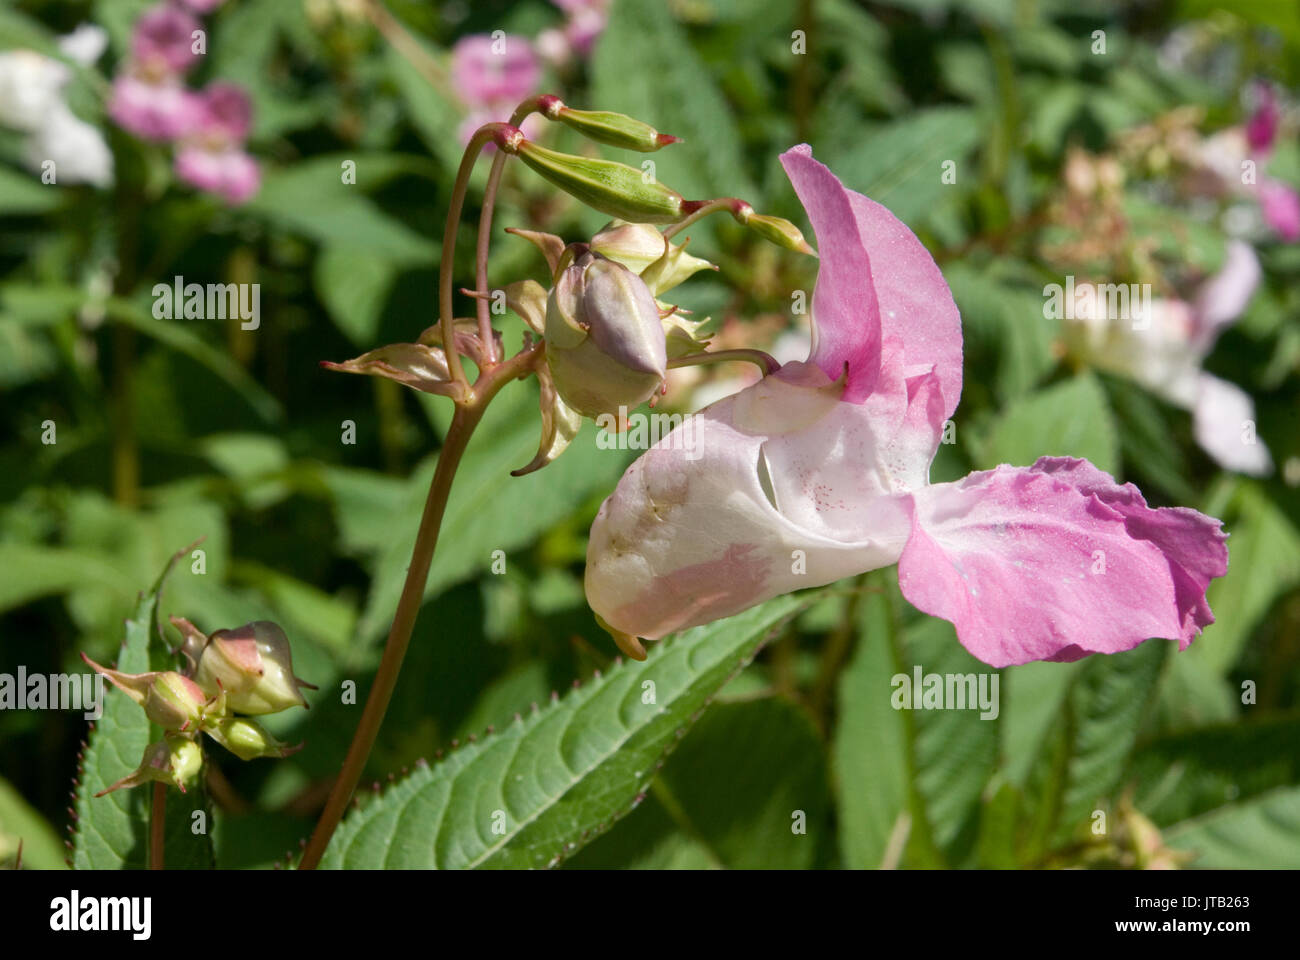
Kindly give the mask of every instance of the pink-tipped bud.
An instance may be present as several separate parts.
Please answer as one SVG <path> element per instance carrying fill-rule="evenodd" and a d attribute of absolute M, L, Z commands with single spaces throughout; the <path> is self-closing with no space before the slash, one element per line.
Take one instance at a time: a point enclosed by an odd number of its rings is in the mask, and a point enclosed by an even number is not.
<path fill-rule="evenodd" d="M 577 110 L 566 106 L 555 97 L 542 104 L 542 111 L 548 118 L 565 124 L 593 141 L 611 146 L 643 152 L 653 152 L 671 143 L 678 142 L 679 138 L 659 133 L 651 125 L 622 114 L 609 111 L 593 111 Z"/>
<path fill-rule="evenodd" d="M 208 698 L 195 682 L 175 671 L 155 671 L 138 674 L 128 674 L 99 665 L 83 653 L 81 658 L 95 670 L 106 677 L 144 709 L 149 719 L 167 731 L 187 730 L 198 726 L 202 721 Z"/>
<path fill-rule="evenodd" d="M 229 709 L 234 712 L 252 715 L 275 713 L 293 706 L 308 706 L 299 688 L 316 688 L 293 675 L 291 650 L 287 637 L 279 626 L 269 621 L 256 621 L 234 629 L 217 631 L 211 635 L 199 658 L 194 678 L 202 689 L 212 696 L 224 691 Z"/>
<path fill-rule="evenodd" d="M 680 194 L 637 169 L 607 160 L 570 155 L 547 149 L 521 137 L 497 136 L 497 144 L 508 153 L 515 153 L 524 163 L 550 182 L 589 206 L 611 217 L 641 223 L 675 223 L 683 218 L 683 199 Z"/>

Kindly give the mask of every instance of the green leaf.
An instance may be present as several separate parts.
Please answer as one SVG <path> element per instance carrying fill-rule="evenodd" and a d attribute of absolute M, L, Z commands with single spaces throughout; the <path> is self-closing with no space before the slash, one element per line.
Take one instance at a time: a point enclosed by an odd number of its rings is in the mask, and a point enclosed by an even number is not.
<path fill-rule="evenodd" d="M 152 727 L 140 706 L 116 689 L 106 692 L 101 712 L 83 756 L 76 794 L 77 829 L 72 862 L 77 869 L 135 869 L 148 865 L 147 837 L 152 786 L 119 789 L 100 798 L 94 795 L 136 770 L 146 748 L 160 731 Z M 183 795 L 169 787 L 166 806 L 165 861 L 168 868 L 210 868 L 214 862 L 209 832 L 193 832 L 191 814 L 201 809 L 210 824 L 211 814 L 200 782 Z M 171 664 L 151 662 L 151 649 L 166 650 L 160 637 L 150 641 L 155 631 L 155 618 L 161 589 L 173 563 L 186 554 L 185 550 L 175 555 L 151 590 L 141 594 L 132 618 L 127 621 L 125 638 L 116 668 L 129 674 L 169 668 Z"/>
<path fill-rule="evenodd" d="M 1052 724 L 1025 789 L 1031 813 L 1025 820 L 1026 832 L 1023 854 L 1027 862 L 1036 862 L 1085 826 L 1097 803 L 1110 797 L 1121 781 L 1125 765 L 1152 700 L 1167 653 L 1168 642 L 1153 639 L 1121 654 L 1089 656 L 1073 677 L 1068 695 Z"/>
<path fill-rule="evenodd" d="M 747 175 L 733 114 L 682 28 L 674 20 L 667 4 L 656 3 L 615 3 L 592 62 L 592 104 L 634 117 L 684 141 L 657 152 L 653 158 L 656 179 L 683 194 L 689 200 L 736 195 L 755 203 L 753 184 Z"/>
<path fill-rule="evenodd" d="M 1202 817 L 1181 823 L 1167 831 L 1164 838 L 1167 845 L 1197 854 L 1192 867 L 1214 869 L 1295 869 L 1300 867 L 1300 786 L 1276 790 L 1242 803 L 1233 804 Z"/>
<path fill-rule="evenodd" d="M 323 158 L 327 163 L 313 162 L 268 172 L 258 195 L 241 209 L 318 242 L 366 252 L 403 266 L 430 263 L 436 259 L 438 245 L 382 211 L 360 191 L 363 158 L 358 158 L 358 185 L 342 182 L 341 160 Z"/>
<path fill-rule="evenodd" d="M 1114 474 L 1119 467 L 1118 438 L 1104 391 L 1093 374 L 1083 373 L 1071 379 L 1044 389 L 1012 404 L 997 417 L 982 444 L 978 444 L 977 459 L 981 468 L 991 468 L 1001 463 L 1029 465 L 1042 456 L 1084 457 L 1103 470 Z"/>
<path fill-rule="evenodd" d="M 708 711 L 671 757 L 660 776 L 666 791 L 676 802 L 690 833 L 702 842 L 721 866 L 738 869 L 806 869 L 813 866 L 820 846 L 831 839 L 830 803 L 825 750 L 806 713 L 787 701 L 769 698 L 747 702 L 720 704 Z"/>
<path fill-rule="evenodd" d="M 65 868 L 65 847 L 44 816 L 28 804 L 8 780 L 0 776 L 0 864 L 11 865 L 16 858 L 21 844 L 22 865 L 27 868 L 56 870 Z"/>
<path fill-rule="evenodd" d="M 1199 816 L 1224 805 L 1243 802 L 1276 787 L 1300 785 L 1300 756 L 1295 747 L 1300 741 L 1300 715 L 1292 715 L 1191 729 L 1158 737 L 1141 745 L 1134 755 L 1129 776 L 1137 782 L 1134 805 L 1161 827 Z"/>
<path fill-rule="evenodd" d="M 55 186 L 42 184 L 37 177 L 19 172 L 7 167 L 0 167 L 0 214 L 11 216 L 46 213 L 61 204 L 65 194 Z"/>
<path fill-rule="evenodd" d="M 385 257 L 337 245 L 329 245 L 315 259 L 314 280 L 317 293 L 338 328 L 359 348 L 367 348 L 374 344 L 377 337 L 383 307 L 398 270 Z"/>
<path fill-rule="evenodd" d="M 848 867 L 873 868 L 899 859 L 903 841 L 908 841 L 906 862 L 939 866 L 936 856 L 961 860 L 973 835 L 980 796 L 996 764 L 999 726 L 995 715 L 982 720 L 980 709 L 908 709 L 907 705 L 923 703 L 920 690 L 914 690 L 915 671 L 944 678 L 972 676 L 990 694 L 1001 673 L 975 660 L 959 643 L 951 623 L 924 617 L 897 634 L 893 621 L 898 598 L 889 593 L 864 595 L 857 654 L 842 675 L 839 688 L 840 718 L 834 740 L 842 859 Z M 891 574 L 875 578 L 888 591 L 898 590 Z"/>
<path fill-rule="evenodd" d="M 1228 532 L 1229 567 L 1227 575 L 1212 582 L 1207 597 L 1216 619 L 1185 655 L 1203 659 L 1213 669 L 1224 675 L 1235 665 L 1253 630 L 1279 596 L 1300 582 L 1300 533 L 1257 483 L 1243 480 L 1239 483 L 1229 509 L 1225 528 Z"/>
<path fill-rule="evenodd" d="M 976 182 L 975 168 L 965 160 L 981 139 L 981 126 L 975 109 L 947 106 L 911 112 L 905 119 L 866 130 L 841 154 L 823 158 L 832 167 L 847 186 L 886 206 L 903 221 L 915 227 L 944 199 L 945 192 L 964 189 L 963 185 Z M 955 162 L 956 184 L 945 184 L 942 179 L 945 161 Z"/>
<path fill-rule="evenodd" d="M 753 656 L 773 629 L 808 601 L 787 595 L 723 621 L 693 629 L 652 646 L 646 662 L 622 664 L 495 734 L 457 750 L 435 766 L 419 769 L 344 821 L 327 850 L 322 866 L 336 868 L 378 868 L 548 867 L 557 864 L 632 808 L 653 779 L 657 766 L 712 696 Z"/>

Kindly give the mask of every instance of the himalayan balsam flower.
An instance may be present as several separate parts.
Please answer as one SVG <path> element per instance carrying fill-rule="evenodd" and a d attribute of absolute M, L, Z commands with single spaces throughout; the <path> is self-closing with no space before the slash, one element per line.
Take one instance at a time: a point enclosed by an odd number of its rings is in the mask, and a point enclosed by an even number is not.
<path fill-rule="evenodd" d="M 900 590 L 921 611 L 953 621 L 961 644 L 993 666 L 1124 651 L 1151 637 L 1175 638 L 1183 649 L 1213 617 L 1204 597 L 1208 582 L 1226 572 L 1227 554 L 1220 522 L 1185 508 L 1149 508 L 1133 484 L 1121 485 L 1085 460 L 1045 457 L 1028 467 L 999 466 L 952 483 L 929 484 L 929 466 L 962 390 L 961 318 L 937 266 L 915 236 L 884 207 L 844 187 L 805 144 L 781 157 L 818 236 L 822 262 L 813 301 L 814 346 L 807 362 L 793 363 L 697 415 L 694 449 L 686 452 L 668 436 L 635 461 L 601 509 L 591 531 L 585 586 L 592 609 L 614 630 L 648 639 L 728 616 L 774 596 L 898 563 Z"/>
<path fill-rule="evenodd" d="M 1065 321 L 1065 334 L 1072 350 L 1096 367 L 1128 377 L 1175 406 L 1191 411 L 1196 441 L 1224 468 L 1254 475 L 1271 473 L 1272 461 L 1266 445 L 1248 431 L 1255 418 L 1253 399 L 1245 391 L 1202 370 L 1203 362 L 1219 336 L 1245 310 L 1261 278 L 1261 268 L 1252 247 L 1239 240 L 1229 240 L 1222 268 L 1201 285 L 1193 302 L 1174 299 L 1155 299 L 1149 304 L 1146 317 L 1107 318 L 1105 299 L 1093 297 L 1076 303 L 1072 319 Z"/>
<path fill-rule="evenodd" d="M 511 35 L 496 37 L 484 34 L 464 36 L 454 46 L 451 56 L 451 84 L 469 112 L 460 129 L 460 140 L 467 143 L 477 129 L 485 123 L 508 120 L 517 105 L 536 91 L 540 78 L 540 66 L 527 38 Z M 527 120 L 524 129 L 527 136 L 532 134 Z M 535 126 L 537 118 L 528 118 Z"/>
<path fill-rule="evenodd" d="M 197 57 L 194 48 L 193 34 L 201 28 L 198 20 L 184 9 L 167 4 L 163 4 L 146 12 L 136 21 L 132 36 L 131 48 L 133 60 L 148 70 L 159 73 L 183 74 L 193 65 Z"/>

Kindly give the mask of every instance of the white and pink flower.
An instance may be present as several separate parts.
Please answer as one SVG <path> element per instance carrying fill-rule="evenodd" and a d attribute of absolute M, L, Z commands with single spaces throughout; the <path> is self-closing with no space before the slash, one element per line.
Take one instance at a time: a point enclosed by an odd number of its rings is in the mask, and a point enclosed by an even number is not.
<path fill-rule="evenodd" d="M 1149 508 L 1135 486 L 1119 483 L 1084 460 L 1044 457 L 1030 467 L 999 466 L 952 483 L 930 484 L 928 474 L 946 421 L 957 407 L 962 383 L 962 322 L 942 274 L 915 235 L 883 206 L 849 190 L 802 145 L 781 158 L 816 231 L 822 258 L 813 303 L 813 346 L 807 361 L 794 363 L 696 414 L 695 439 L 689 450 L 669 436 L 636 460 L 602 507 L 591 530 L 585 586 L 591 607 L 613 630 L 650 639 L 739 612 L 770 597 L 897 563 L 902 594 L 924 612 L 953 621 L 961 644 L 993 666 L 1123 651 L 1153 637 L 1173 639 L 1184 649 L 1213 617 L 1204 598 L 1209 581 L 1226 573 L 1227 554 L 1220 522 L 1186 508 Z"/>

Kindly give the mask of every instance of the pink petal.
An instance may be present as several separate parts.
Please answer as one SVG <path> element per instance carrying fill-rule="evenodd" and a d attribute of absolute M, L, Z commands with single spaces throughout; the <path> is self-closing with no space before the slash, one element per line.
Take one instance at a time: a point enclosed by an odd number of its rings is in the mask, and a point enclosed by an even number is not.
<path fill-rule="evenodd" d="M 1222 467 L 1249 475 L 1264 476 L 1272 472 L 1273 464 L 1267 446 L 1253 433 L 1247 433 L 1247 423 L 1255 422 L 1255 406 L 1250 395 L 1237 386 L 1201 371 L 1197 378 L 1197 393 L 1193 413 L 1194 434 L 1199 445 Z"/>
<path fill-rule="evenodd" d="M 845 187 L 831 171 L 812 157 L 811 148 L 802 144 L 782 154 L 781 161 L 807 211 L 817 237 L 821 263 L 813 305 L 816 339 L 812 361 L 834 379 L 849 363 L 848 402 L 859 402 L 874 388 L 883 339 L 896 338 L 902 342 L 901 362 L 908 368 L 934 369 L 942 396 L 944 417 L 950 417 L 960 398 L 962 345 L 960 316 L 947 285 L 929 253 L 911 231 L 883 206 Z"/>
<path fill-rule="evenodd" d="M 1030 469 L 1005 466 L 971 475 L 955 483 L 935 485 L 913 495 L 913 530 L 899 563 L 899 584 L 906 598 L 924 612 L 953 621 L 961 642 L 974 655 L 995 667 L 1037 660 L 1072 660 L 1094 652 L 1118 653 L 1154 636 L 1178 640 L 1181 649 L 1213 618 L 1203 595 L 1210 579 L 1226 573 L 1227 555 L 1219 522 L 1186 508 L 1149 509 L 1136 487 L 1119 484 L 1086 461 L 1066 458 L 1042 458 Z"/>
<path fill-rule="evenodd" d="M 1262 273 L 1258 259 L 1252 247 L 1240 240 L 1230 239 L 1226 246 L 1224 262 L 1220 269 L 1200 287 L 1196 301 L 1195 341 L 1200 349 L 1207 351 L 1221 330 L 1235 321 L 1246 309 L 1260 281 Z"/>
<path fill-rule="evenodd" d="M 489 34 L 463 36 L 452 49 L 451 74 L 453 86 L 464 103 L 471 108 L 507 102 L 506 117 L 513 110 L 514 106 L 535 92 L 540 76 L 540 66 L 527 37 L 507 35 L 496 40 Z"/>

